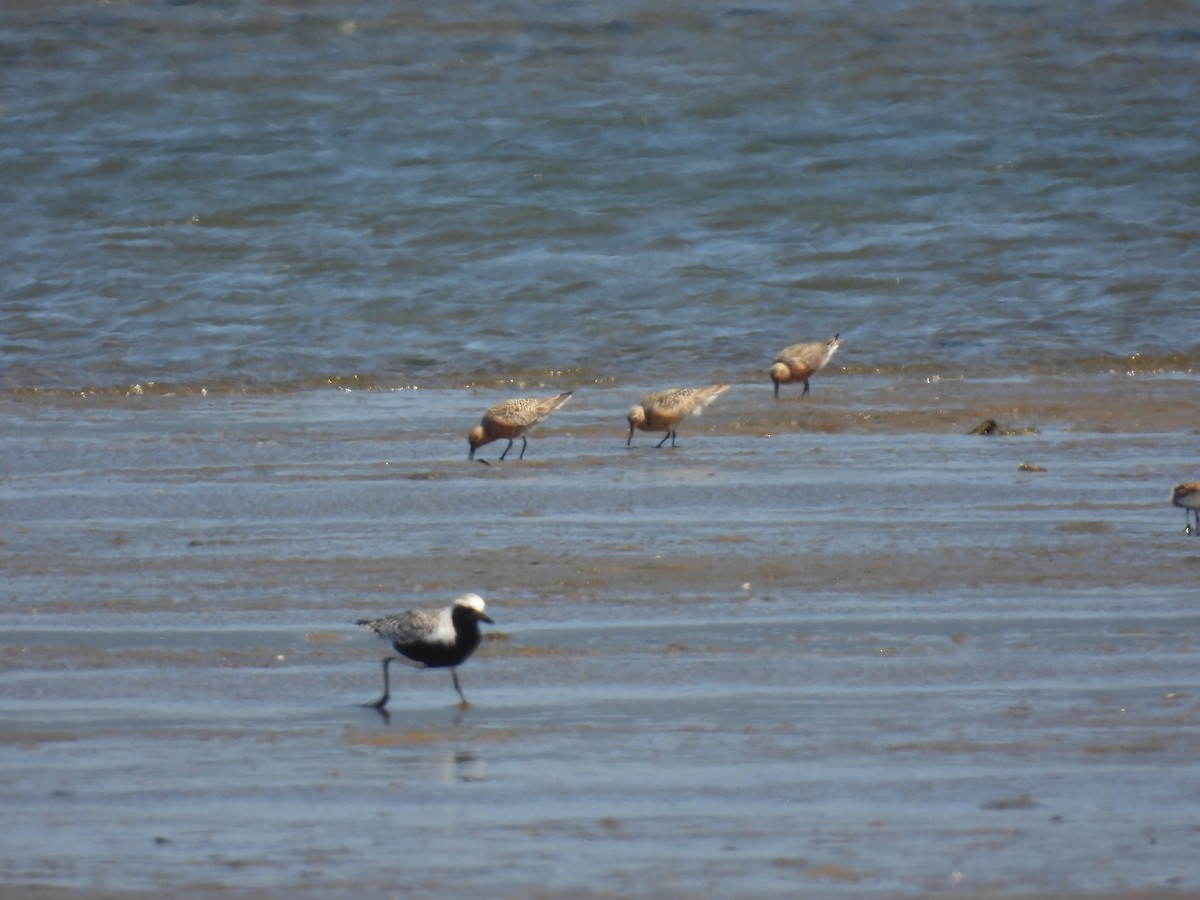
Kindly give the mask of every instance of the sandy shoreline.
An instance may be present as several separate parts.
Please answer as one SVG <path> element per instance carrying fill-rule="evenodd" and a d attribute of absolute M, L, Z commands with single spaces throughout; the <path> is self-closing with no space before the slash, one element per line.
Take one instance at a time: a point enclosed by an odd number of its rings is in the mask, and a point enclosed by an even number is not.
<path fill-rule="evenodd" d="M 813 400 L 771 402 L 769 386 L 737 386 L 680 434 L 679 451 L 624 450 L 617 392 L 586 391 L 534 437 L 523 464 L 468 464 L 465 435 L 485 396 L 364 393 L 210 400 L 142 398 L 93 406 L 10 403 L 0 491 L 9 523 L 0 551 L 9 585 L 0 609 L 0 747 L 9 849 L 0 854 L 0 892 L 8 896 L 302 896 L 344 891 L 565 896 L 819 893 L 823 896 L 1152 897 L 1192 894 L 1200 883 L 1191 855 L 1200 809 L 1181 786 L 1197 779 L 1194 581 L 1200 548 L 1166 498 L 1172 482 L 1193 476 L 1200 404 L 1190 379 L 1154 378 L 893 385 L 841 376 L 815 383 Z M 389 722 L 355 705 L 375 697 L 383 645 L 349 624 L 358 617 L 442 602 L 467 588 L 483 593 L 498 624 L 461 675 L 473 708 L 459 716 L 446 672 L 403 672 Z M 1038 431 L 1006 438 L 965 434 L 984 417 Z"/>

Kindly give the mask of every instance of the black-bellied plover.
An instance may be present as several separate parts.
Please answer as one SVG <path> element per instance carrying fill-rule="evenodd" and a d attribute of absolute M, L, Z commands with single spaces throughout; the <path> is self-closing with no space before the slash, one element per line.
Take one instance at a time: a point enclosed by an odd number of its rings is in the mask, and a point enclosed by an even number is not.
<path fill-rule="evenodd" d="M 826 365 L 844 341 L 836 333 L 833 338 L 822 342 L 801 343 L 786 347 L 777 354 L 770 369 L 770 376 L 774 383 L 774 395 L 778 400 L 780 385 L 802 380 L 804 386 L 802 397 L 810 392 L 809 378 L 816 374 Z"/>
<path fill-rule="evenodd" d="M 473 592 L 458 598 L 449 606 L 439 610 L 413 610 L 373 620 L 359 620 L 356 624 L 368 628 L 382 638 L 391 642 L 396 651 L 418 668 L 450 667 L 454 686 L 465 706 L 467 702 L 460 686 L 455 668 L 471 656 L 481 642 L 480 621 L 495 624 L 486 613 L 484 600 Z M 389 672 L 388 667 L 391 661 L 402 657 L 390 656 L 383 660 L 383 694 L 376 702 L 364 705 L 383 710 L 390 697 Z"/>
<path fill-rule="evenodd" d="M 1172 493 L 1172 501 L 1174 505 L 1185 509 L 1186 524 L 1184 534 L 1200 535 L 1200 482 L 1187 482 L 1175 486 Z M 1193 517 L 1196 521 L 1193 526 Z"/>
<path fill-rule="evenodd" d="M 524 398 L 507 400 L 491 407 L 485 412 L 479 425 L 472 429 L 468 436 L 470 448 L 468 459 L 474 459 L 475 452 L 479 447 L 496 440 L 507 438 L 508 444 L 498 460 L 504 460 L 516 437 L 522 437 L 523 444 L 519 459 L 523 458 L 527 443 L 524 433 L 540 423 L 571 397 L 574 391 L 567 391 L 548 398 Z"/>
<path fill-rule="evenodd" d="M 630 427 L 626 446 L 630 446 L 635 429 L 646 431 L 667 431 L 666 435 L 655 447 L 662 447 L 669 437 L 672 447 L 676 447 L 676 427 L 688 413 L 697 415 L 718 396 L 730 387 L 724 384 L 715 384 L 704 388 L 673 388 L 652 393 L 644 397 L 639 404 L 632 406 L 626 415 Z"/>

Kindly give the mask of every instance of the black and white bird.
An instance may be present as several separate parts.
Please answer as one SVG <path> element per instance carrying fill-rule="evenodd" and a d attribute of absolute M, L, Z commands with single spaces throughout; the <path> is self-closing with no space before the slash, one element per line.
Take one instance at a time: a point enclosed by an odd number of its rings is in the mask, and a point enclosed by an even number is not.
<path fill-rule="evenodd" d="M 495 624 L 485 612 L 485 603 L 478 594 L 468 593 L 458 598 L 449 606 L 439 610 L 413 610 L 373 620 L 359 620 L 356 624 L 367 628 L 391 643 L 400 656 L 388 656 L 383 661 L 384 693 L 375 703 L 363 704 L 383 711 L 390 697 L 388 665 L 392 661 L 402 657 L 418 668 L 450 667 L 454 686 L 464 706 L 468 703 L 460 687 L 455 668 L 471 656 L 481 642 L 480 622 Z"/>

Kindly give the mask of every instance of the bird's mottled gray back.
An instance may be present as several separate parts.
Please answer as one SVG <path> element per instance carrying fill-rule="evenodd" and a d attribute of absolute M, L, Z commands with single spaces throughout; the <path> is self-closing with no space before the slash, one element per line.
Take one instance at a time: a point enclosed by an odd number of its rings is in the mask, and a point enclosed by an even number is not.
<path fill-rule="evenodd" d="M 360 620 L 357 624 L 367 627 L 382 638 L 397 644 L 408 644 L 416 641 L 436 639 L 439 632 L 449 625 L 451 630 L 451 641 L 453 637 L 453 630 L 446 610 L 413 610 L 373 620 Z"/>
<path fill-rule="evenodd" d="M 566 402 L 573 392 L 569 391 L 547 398 L 518 398 L 499 403 L 487 410 L 484 419 L 516 428 L 529 428 L 544 421 L 552 412 Z"/>
<path fill-rule="evenodd" d="M 642 399 L 642 406 L 648 410 L 653 410 L 656 406 L 663 414 L 686 414 L 696 405 L 698 391 L 693 388 L 673 388 L 652 393 Z"/>
<path fill-rule="evenodd" d="M 779 352 L 773 361 L 788 364 L 793 364 L 811 369 L 813 374 L 820 370 L 832 357 L 843 343 L 838 334 L 825 341 L 801 343 L 790 345 Z"/>
<path fill-rule="evenodd" d="M 698 414 L 718 396 L 729 388 L 727 384 L 716 384 L 701 388 L 678 388 L 670 389 L 653 394 L 642 402 L 650 409 L 650 401 L 661 408 L 661 412 L 673 415 Z"/>

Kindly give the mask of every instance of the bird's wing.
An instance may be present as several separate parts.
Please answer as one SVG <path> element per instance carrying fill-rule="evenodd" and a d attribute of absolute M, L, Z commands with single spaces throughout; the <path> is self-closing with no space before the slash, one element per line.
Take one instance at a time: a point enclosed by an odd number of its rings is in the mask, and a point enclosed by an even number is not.
<path fill-rule="evenodd" d="M 365 625 L 382 638 L 403 645 L 419 639 L 427 639 L 438 632 L 441 617 L 439 612 L 420 610 L 413 610 L 371 621 Z"/>

